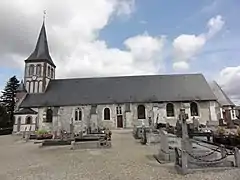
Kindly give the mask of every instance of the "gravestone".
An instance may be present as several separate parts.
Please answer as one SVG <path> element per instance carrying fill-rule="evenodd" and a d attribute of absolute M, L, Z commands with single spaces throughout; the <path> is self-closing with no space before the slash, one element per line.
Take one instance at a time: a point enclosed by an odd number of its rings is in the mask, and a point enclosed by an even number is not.
<path fill-rule="evenodd" d="M 142 130 L 142 134 L 141 143 L 144 145 L 146 145 L 147 141 L 146 129 L 143 125 Z"/>
<path fill-rule="evenodd" d="M 178 121 L 177 119 L 176 126 L 176 135 L 180 137 L 182 136 L 182 126 L 179 119 Z"/>
<path fill-rule="evenodd" d="M 22 138 L 24 139 L 26 134 L 27 128 L 26 126 L 24 132 L 23 130 L 23 134 Z"/>
<path fill-rule="evenodd" d="M 219 119 L 219 126 L 224 126 L 223 120 L 224 121 L 223 119 Z"/>
<path fill-rule="evenodd" d="M 149 126 L 152 127 L 152 120 L 150 116 L 148 119 Z"/>
<path fill-rule="evenodd" d="M 234 155 L 235 163 L 235 167 L 240 167 L 240 155 L 239 150 L 236 146 L 234 149 Z"/>
<path fill-rule="evenodd" d="M 188 163 L 188 156 L 187 152 L 191 152 L 192 151 L 191 149 L 191 145 L 189 141 L 188 133 L 187 128 L 187 122 L 186 124 L 187 117 L 185 113 L 185 109 L 183 108 L 181 108 L 180 111 L 180 119 L 182 126 L 182 132 L 181 149 L 182 149 L 181 152 L 181 170 L 183 174 L 186 174 L 187 173 Z"/>
<path fill-rule="evenodd" d="M 161 129 L 159 130 L 160 138 L 160 145 L 159 154 L 158 154 L 161 159 L 165 161 L 169 161 L 170 159 L 170 153 L 169 148 L 168 137 L 166 136 L 169 134 L 165 131 Z"/>
<path fill-rule="evenodd" d="M 71 118 L 70 127 L 70 131 L 71 139 L 75 138 L 74 137 L 74 127 L 73 118 Z"/>
<path fill-rule="evenodd" d="M 198 118 L 197 120 L 194 116 L 193 119 L 193 127 L 194 131 L 198 131 L 199 127 L 199 123 Z"/>

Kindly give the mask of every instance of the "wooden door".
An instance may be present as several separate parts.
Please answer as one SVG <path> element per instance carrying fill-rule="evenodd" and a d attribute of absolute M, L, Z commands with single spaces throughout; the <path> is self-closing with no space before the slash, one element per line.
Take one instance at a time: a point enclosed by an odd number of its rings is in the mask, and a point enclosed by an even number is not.
<path fill-rule="evenodd" d="M 123 116 L 122 115 L 118 115 L 117 118 L 117 127 L 119 128 L 123 128 Z"/>

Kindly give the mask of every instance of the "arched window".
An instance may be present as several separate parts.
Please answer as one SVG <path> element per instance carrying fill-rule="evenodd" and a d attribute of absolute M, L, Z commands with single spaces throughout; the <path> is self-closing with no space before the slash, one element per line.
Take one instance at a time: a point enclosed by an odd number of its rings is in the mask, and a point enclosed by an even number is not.
<path fill-rule="evenodd" d="M 52 109 L 47 109 L 46 118 L 46 122 L 52 122 L 53 117 L 53 113 Z"/>
<path fill-rule="evenodd" d="M 25 125 L 26 124 L 31 124 L 32 122 L 32 117 L 31 116 L 27 116 L 26 119 Z"/>
<path fill-rule="evenodd" d="M 105 108 L 104 111 L 104 120 L 110 120 L 110 109 L 109 108 Z"/>
<path fill-rule="evenodd" d="M 36 73 L 39 77 L 41 74 L 41 64 L 38 64 L 36 68 Z"/>
<path fill-rule="evenodd" d="M 50 67 L 49 65 L 47 69 L 48 77 L 50 77 Z"/>
<path fill-rule="evenodd" d="M 167 117 L 174 117 L 174 105 L 171 103 L 167 103 L 166 107 L 166 111 Z"/>
<path fill-rule="evenodd" d="M 145 106 L 143 105 L 139 105 L 137 109 L 138 117 L 138 119 L 146 119 L 145 110 Z"/>
<path fill-rule="evenodd" d="M 191 116 L 199 116 L 198 107 L 197 103 L 195 102 L 191 102 L 190 105 Z"/>
<path fill-rule="evenodd" d="M 29 68 L 29 76 L 32 76 L 34 73 L 34 65 L 30 65 Z"/>
<path fill-rule="evenodd" d="M 81 121 L 82 119 L 82 113 L 81 108 L 80 110 L 79 108 L 75 110 L 75 121 Z"/>

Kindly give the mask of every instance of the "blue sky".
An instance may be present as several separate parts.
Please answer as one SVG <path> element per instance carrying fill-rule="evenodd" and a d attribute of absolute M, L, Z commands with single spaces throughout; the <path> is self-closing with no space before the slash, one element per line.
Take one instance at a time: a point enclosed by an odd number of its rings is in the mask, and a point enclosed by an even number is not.
<path fill-rule="evenodd" d="M 100 38 L 106 40 L 109 46 L 124 48 L 122 42 L 127 38 L 136 34 L 146 31 L 151 35 L 155 36 L 162 35 L 167 35 L 169 42 L 181 34 L 198 34 L 206 31 L 206 24 L 209 19 L 217 15 L 221 15 L 226 23 L 224 27 L 214 38 L 207 42 L 206 46 L 202 50 L 193 63 L 192 61 L 191 71 L 204 73 L 210 79 L 222 69 L 229 66 L 239 66 L 240 46 L 239 38 L 240 32 L 240 24 L 238 22 L 240 3 L 240 1 L 235 0 L 231 1 L 217 0 L 203 0 L 199 1 L 187 0 L 182 1 L 170 0 L 167 1 L 153 0 L 148 1 L 144 0 L 137 0 L 134 14 L 128 19 L 115 19 L 104 29 L 100 32 Z M 174 73 L 171 67 L 171 56 L 167 61 L 167 66 L 166 73 Z"/>
<path fill-rule="evenodd" d="M 238 58 L 240 54 L 240 25 L 238 21 L 240 5 L 240 0 L 203 0 L 199 1 L 187 0 L 134 0 L 121 0 L 125 6 L 109 9 L 112 1 L 103 0 L 88 2 L 73 1 L 59 3 L 55 1 L 38 1 L 34 4 L 27 0 L 23 3 L 13 3 L 11 5 L 0 1 L 1 28 L 0 33 L 0 38 L 3 39 L 0 45 L 0 56 L 2 60 L 0 62 L 0 89 L 4 87 L 6 80 L 14 75 L 22 79 L 23 75 L 24 59 L 28 57 L 34 48 L 41 24 L 42 20 L 42 14 L 43 9 L 47 9 L 47 29 L 49 44 L 52 56 L 57 66 L 57 70 L 56 74 L 62 77 L 81 77 L 85 75 L 95 76 L 100 75 L 112 75 L 131 74 L 131 70 L 137 73 L 148 73 L 152 71 L 159 74 L 172 73 L 203 73 L 207 79 L 214 79 L 218 80 L 220 84 L 227 87 L 240 79 L 240 64 Z M 221 22 L 224 22 L 220 29 L 199 48 L 197 52 L 192 55 L 190 59 L 185 61 L 189 64 L 189 68 L 182 71 L 175 70 L 173 65 L 175 61 L 176 57 L 174 46 L 174 41 L 182 35 L 198 37 L 202 35 L 207 36 L 210 28 L 207 25 L 210 19 L 216 19 L 217 15 L 221 17 Z M 158 52 L 161 59 L 155 56 L 153 60 L 155 64 L 161 64 L 162 67 L 156 72 L 150 61 L 139 65 L 140 59 L 136 54 L 134 47 L 137 45 L 151 53 L 155 50 L 143 44 L 138 44 L 136 40 L 138 36 L 144 37 L 141 42 L 144 43 L 147 38 L 151 37 L 151 42 L 157 42 L 158 48 L 162 50 Z M 97 54 L 87 63 L 80 60 L 86 49 L 88 53 Z M 236 95 L 239 87 L 227 88 L 228 93 Z M 70 23 L 73 18 L 79 19 L 80 25 L 76 26 Z M 161 41 L 158 39 L 165 35 L 164 46 L 160 48 Z M 123 13 L 118 16 L 114 15 L 120 8 Z M 110 64 L 108 68 L 99 62 L 101 61 Z M 77 14 L 72 13 L 75 6 L 77 9 Z M 130 1 L 134 5 L 128 7 Z M 190 42 L 190 48 L 195 44 Z M 10 42 L 4 43 L 5 38 Z M 11 7 L 7 12 L 6 7 Z M 94 37 L 94 32 L 99 35 Z M 145 70 L 140 66 L 146 66 Z M 126 11 L 127 6 L 130 10 Z M 106 47 L 102 44 L 106 43 Z M 139 61 L 136 65 L 135 61 Z M 185 46 L 184 42 L 181 43 Z"/>

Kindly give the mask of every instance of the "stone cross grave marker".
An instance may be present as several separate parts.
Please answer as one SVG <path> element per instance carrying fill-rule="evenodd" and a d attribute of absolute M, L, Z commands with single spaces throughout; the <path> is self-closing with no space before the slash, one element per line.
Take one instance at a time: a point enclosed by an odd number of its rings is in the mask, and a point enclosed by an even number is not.
<path fill-rule="evenodd" d="M 160 158 L 164 160 L 165 161 L 166 161 L 170 160 L 169 153 L 170 153 L 169 150 L 168 137 L 166 136 L 168 136 L 166 131 L 165 131 L 160 128 L 159 132 L 160 136 L 160 145 L 159 154 L 158 154 Z"/>
<path fill-rule="evenodd" d="M 71 138 L 72 140 L 74 137 L 74 127 L 73 118 L 71 118 L 70 126 L 70 130 Z"/>

